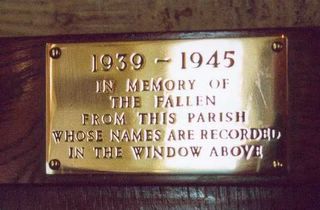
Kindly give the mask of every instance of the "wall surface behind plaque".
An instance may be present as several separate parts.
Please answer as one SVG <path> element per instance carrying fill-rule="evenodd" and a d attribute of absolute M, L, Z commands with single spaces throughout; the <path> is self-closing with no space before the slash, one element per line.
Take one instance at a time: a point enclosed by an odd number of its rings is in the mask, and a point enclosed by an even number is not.
<path fill-rule="evenodd" d="M 109 33 L 132 32 L 177 31 L 209 30 L 226 29 L 255 28 L 292 27 L 311 26 L 320 26 L 320 1 L 314 0 L 290 0 L 286 1 L 272 0 L 201 0 L 197 1 L 191 0 L 159 0 L 155 1 L 147 0 L 113 0 L 109 1 L 97 0 L 83 0 L 73 1 L 57 0 L 53 1 L 33 0 L 25 2 L 20 0 L 0 0 L 0 36 L 30 36 L 66 34 Z"/>

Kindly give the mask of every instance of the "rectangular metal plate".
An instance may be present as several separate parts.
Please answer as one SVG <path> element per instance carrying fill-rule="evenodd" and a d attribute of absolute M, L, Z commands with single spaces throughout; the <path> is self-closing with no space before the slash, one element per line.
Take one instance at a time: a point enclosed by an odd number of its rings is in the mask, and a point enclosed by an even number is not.
<path fill-rule="evenodd" d="M 132 41 L 127 41 L 96 43 L 69 43 L 47 44 L 46 55 L 46 105 L 46 174 L 81 173 L 103 173 L 114 172 L 127 173 L 210 174 L 276 174 L 287 170 L 286 154 L 287 90 L 287 38 L 283 36 L 225 38 L 220 39 Z"/>

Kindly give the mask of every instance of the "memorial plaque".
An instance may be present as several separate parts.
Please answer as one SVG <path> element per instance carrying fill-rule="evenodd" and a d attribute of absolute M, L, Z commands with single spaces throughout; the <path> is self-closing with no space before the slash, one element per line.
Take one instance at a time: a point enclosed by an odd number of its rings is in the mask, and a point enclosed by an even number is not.
<path fill-rule="evenodd" d="M 47 43 L 46 58 L 46 174 L 91 173 L 137 173 L 160 174 L 277 174 L 285 172 L 288 167 L 286 151 L 288 141 L 286 137 L 287 119 L 287 39 L 285 35 L 276 36 L 201 39 L 130 41 L 122 41 L 87 43 Z"/>

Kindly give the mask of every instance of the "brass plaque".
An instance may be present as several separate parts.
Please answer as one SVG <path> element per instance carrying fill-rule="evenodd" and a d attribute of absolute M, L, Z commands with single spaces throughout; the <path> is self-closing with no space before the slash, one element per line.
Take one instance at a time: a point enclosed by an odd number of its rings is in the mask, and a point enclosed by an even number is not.
<path fill-rule="evenodd" d="M 276 174 L 287 170 L 286 152 L 287 92 L 287 39 L 284 35 L 280 36 L 273 36 L 203 39 L 104 42 L 100 43 L 47 43 L 46 57 L 46 174 L 87 173 L 130 173 L 171 174 Z"/>

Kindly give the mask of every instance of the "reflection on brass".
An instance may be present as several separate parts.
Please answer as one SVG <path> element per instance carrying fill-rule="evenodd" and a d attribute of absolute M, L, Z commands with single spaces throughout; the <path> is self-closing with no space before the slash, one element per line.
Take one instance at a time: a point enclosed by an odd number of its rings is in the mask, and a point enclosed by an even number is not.
<path fill-rule="evenodd" d="M 287 37 L 283 36 L 247 37 L 216 39 L 139 41 L 127 41 L 96 43 L 47 44 L 46 69 L 46 161 L 46 174 L 81 173 L 101 173 L 116 172 L 120 173 L 209 174 L 278 174 L 287 168 L 286 156 L 287 86 Z"/>

